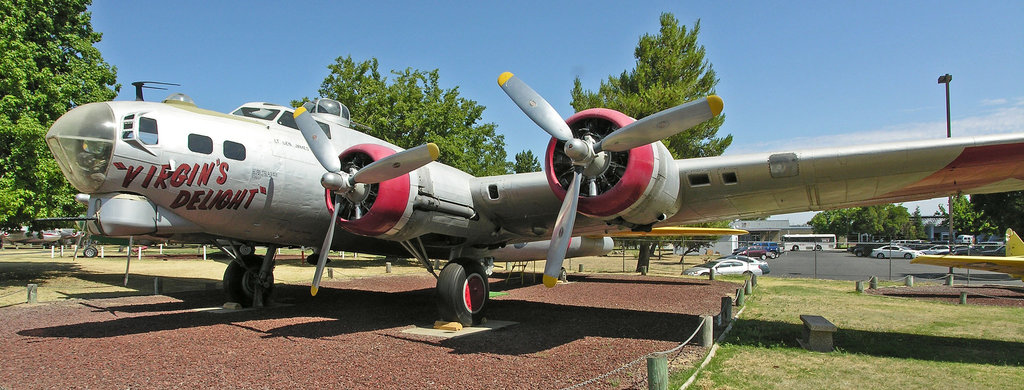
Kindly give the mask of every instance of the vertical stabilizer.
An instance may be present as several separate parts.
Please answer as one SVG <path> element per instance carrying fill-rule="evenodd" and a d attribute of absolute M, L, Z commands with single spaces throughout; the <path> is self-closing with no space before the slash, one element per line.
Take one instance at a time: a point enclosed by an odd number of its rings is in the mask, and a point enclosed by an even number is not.
<path fill-rule="evenodd" d="M 1021 239 L 1012 229 L 1008 228 L 1005 234 L 1005 239 L 1006 245 L 1005 252 L 1006 256 L 1010 257 L 1017 256 L 1024 256 L 1024 243 Z"/>

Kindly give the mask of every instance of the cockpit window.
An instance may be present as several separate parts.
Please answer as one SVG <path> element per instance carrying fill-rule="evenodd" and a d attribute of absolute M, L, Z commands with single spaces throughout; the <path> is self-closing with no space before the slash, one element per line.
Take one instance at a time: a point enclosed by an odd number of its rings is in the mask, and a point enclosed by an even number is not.
<path fill-rule="evenodd" d="M 285 111 L 283 115 L 278 119 L 277 123 L 294 129 L 298 130 L 298 127 L 294 119 L 294 115 L 292 111 Z M 329 125 L 319 121 L 316 121 L 317 123 L 325 133 L 330 134 L 330 130 Z"/>
<path fill-rule="evenodd" d="M 154 145 L 158 143 L 158 130 L 157 121 L 154 119 L 146 117 L 141 117 L 139 121 L 139 138 L 142 143 L 150 145 Z"/>
<path fill-rule="evenodd" d="M 247 117 L 255 118 L 265 120 L 273 120 L 281 111 L 277 109 L 260 108 L 252 107 L 242 107 L 231 114 L 236 115 Z"/>
<path fill-rule="evenodd" d="M 191 151 L 196 153 L 207 154 L 211 154 L 213 150 L 213 146 L 212 139 L 206 136 L 195 134 L 189 134 L 188 139 L 188 146 Z"/>
<path fill-rule="evenodd" d="M 241 161 L 245 159 L 246 155 L 246 150 L 243 144 L 231 141 L 224 141 L 223 145 L 223 149 L 225 157 L 229 159 L 237 160 Z"/>

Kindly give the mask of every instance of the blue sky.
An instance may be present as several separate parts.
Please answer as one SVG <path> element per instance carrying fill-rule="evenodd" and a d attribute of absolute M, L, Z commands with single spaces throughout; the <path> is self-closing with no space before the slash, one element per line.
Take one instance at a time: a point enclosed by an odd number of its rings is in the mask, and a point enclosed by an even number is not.
<path fill-rule="evenodd" d="M 945 89 L 935 81 L 943 73 L 951 73 L 953 136 L 1024 131 L 1024 1 L 799 2 L 595 1 L 579 2 L 341 2 L 309 1 L 301 3 L 213 1 L 135 2 L 98 0 L 90 7 L 94 29 L 104 34 L 98 46 L 106 60 L 117 67 L 122 100 L 133 99 L 132 80 L 155 80 L 183 84 L 171 91 L 149 91 L 148 99 L 161 99 L 169 92 L 187 92 L 201 107 L 224 112 L 248 101 L 287 102 L 315 94 L 335 57 L 351 55 L 355 60 L 378 58 L 382 69 L 439 69 L 443 87 L 459 87 L 462 96 L 486 106 L 483 121 L 497 124 L 511 155 L 528 148 L 539 155 L 549 138 L 516 108 L 495 82 L 501 72 L 512 71 L 543 95 L 564 117 L 573 114 L 568 94 L 577 75 L 587 88 L 596 89 L 602 79 L 634 67 L 633 51 L 640 35 L 657 33 L 659 14 L 670 11 L 686 26 L 701 19 L 700 41 L 720 80 L 716 92 L 724 99 L 726 120 L 719 133 L 735 136 L 727 154 L 945 137 Z M 929 215 L 939 201 L 930 201 L 921 208 Z"/>

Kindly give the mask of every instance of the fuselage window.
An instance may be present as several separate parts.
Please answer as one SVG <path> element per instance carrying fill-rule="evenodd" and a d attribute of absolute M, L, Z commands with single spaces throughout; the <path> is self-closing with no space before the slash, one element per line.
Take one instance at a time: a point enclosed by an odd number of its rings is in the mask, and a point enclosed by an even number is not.
<path fill-rule="evenodd" d="M 285 111 L 283 115 L 278 119 L 277 123 L 294 129 L 298 130 L 298 127 L 294 119 L 294 115 L 292 111 Z M 329 125 L 319 121 L 316 121 L 317 123 L 326 134 L 330 135 L 330 130 Z"/>
<path fill-rule="evenodd" d="M 212 139 L 206 136 L 195 134 L 189 134 L 188 139 L 188 146 L 191 151 L 196 153 L 207 154 L 211 154 L 213 150 L 213 146 Z"/>
<path fill-rule="evenodd" d="M 224 141 L 223 148 L 225 158 L 241 161 L 245 159 L 246 155 L 245 145 L 231 141 Z"/>
<path fill-rule="evenodd" d="M 145 144 L 153 145 L 158 143 L 158 130 L 157 121 L 154 119 L 145 117 L 141 117 L 139 121 L 139 137 L 141 142 Z"/>
<path fill-rule="evenodd" d="M 263 108 L 247 107 L 242 107 L 231 114 L 236 115 L 255 118 L 265 120 L 273 120 L 280 112 L 280 110 L 274 109 Z"/>

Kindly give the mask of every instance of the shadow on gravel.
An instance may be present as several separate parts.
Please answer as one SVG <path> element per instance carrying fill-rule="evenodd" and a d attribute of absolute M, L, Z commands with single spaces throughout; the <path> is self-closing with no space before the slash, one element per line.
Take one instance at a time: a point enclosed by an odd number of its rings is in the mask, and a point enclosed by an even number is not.
<path fill-rule="evenodd" d="M 16 333 L 23 336 L 43 338 L 104 338 L 173 330 L 222 325 L 230 325 L 258 333 L 261 338 L 296 338 L 338 341 L 336 337 L 366 332 L 449 349 L 455 354 L 490 353 L 504 355 L 519 355 L 540 352 L 584 338 L 608 338 L 682 342 L 693 332 L 701 320 L 696 315 L 578 306 L 509 299 L 491 301 L 488 318 L 519 322 L 509 327 L 452 339 L 439 340 L 405 336 L 400 330 L 412 325 L 430 326 L 437 317 L 433 287 L 390 292 L 343 288 L 323 288 L 316 297 L 309 297 L 307 286 L 277 285 L 275 292 L 276 307 L 254 310 L 241 310 L 222 314 L 193 310 L 204 307 L 219 306 L 223 301 L 221 292 L 197 291 L 171 294 L 178 302 L 119 304 L 119 300 L 81 303 L 95 312 L 110 312 L 113 318 L 97 321 L 22 330 Z M 433 284 L 433 278 L 407 278 L 410 289 Z M 280 324 L 273 319 L 295 319 L 286 325 L 266 329 L 265 324 Z"/>
<path fill-rule="evenodd" d="M 834 334 L 834 343 L 838 351 L 882 357 L 936 361 L 1019 366 L 1024 364 L 1024 343 L 1007 341 L 970 338 L 961 338 L 888 332 L 880 332 L 841 328 Z M 796 340 L 801 337 L 802 325 L 781 322 L 743 319 L 737 322 L 732 333 L 724 342 L 730 344 L 764 347 L 782 346 L 794 348 L 801 348 Z"/>

